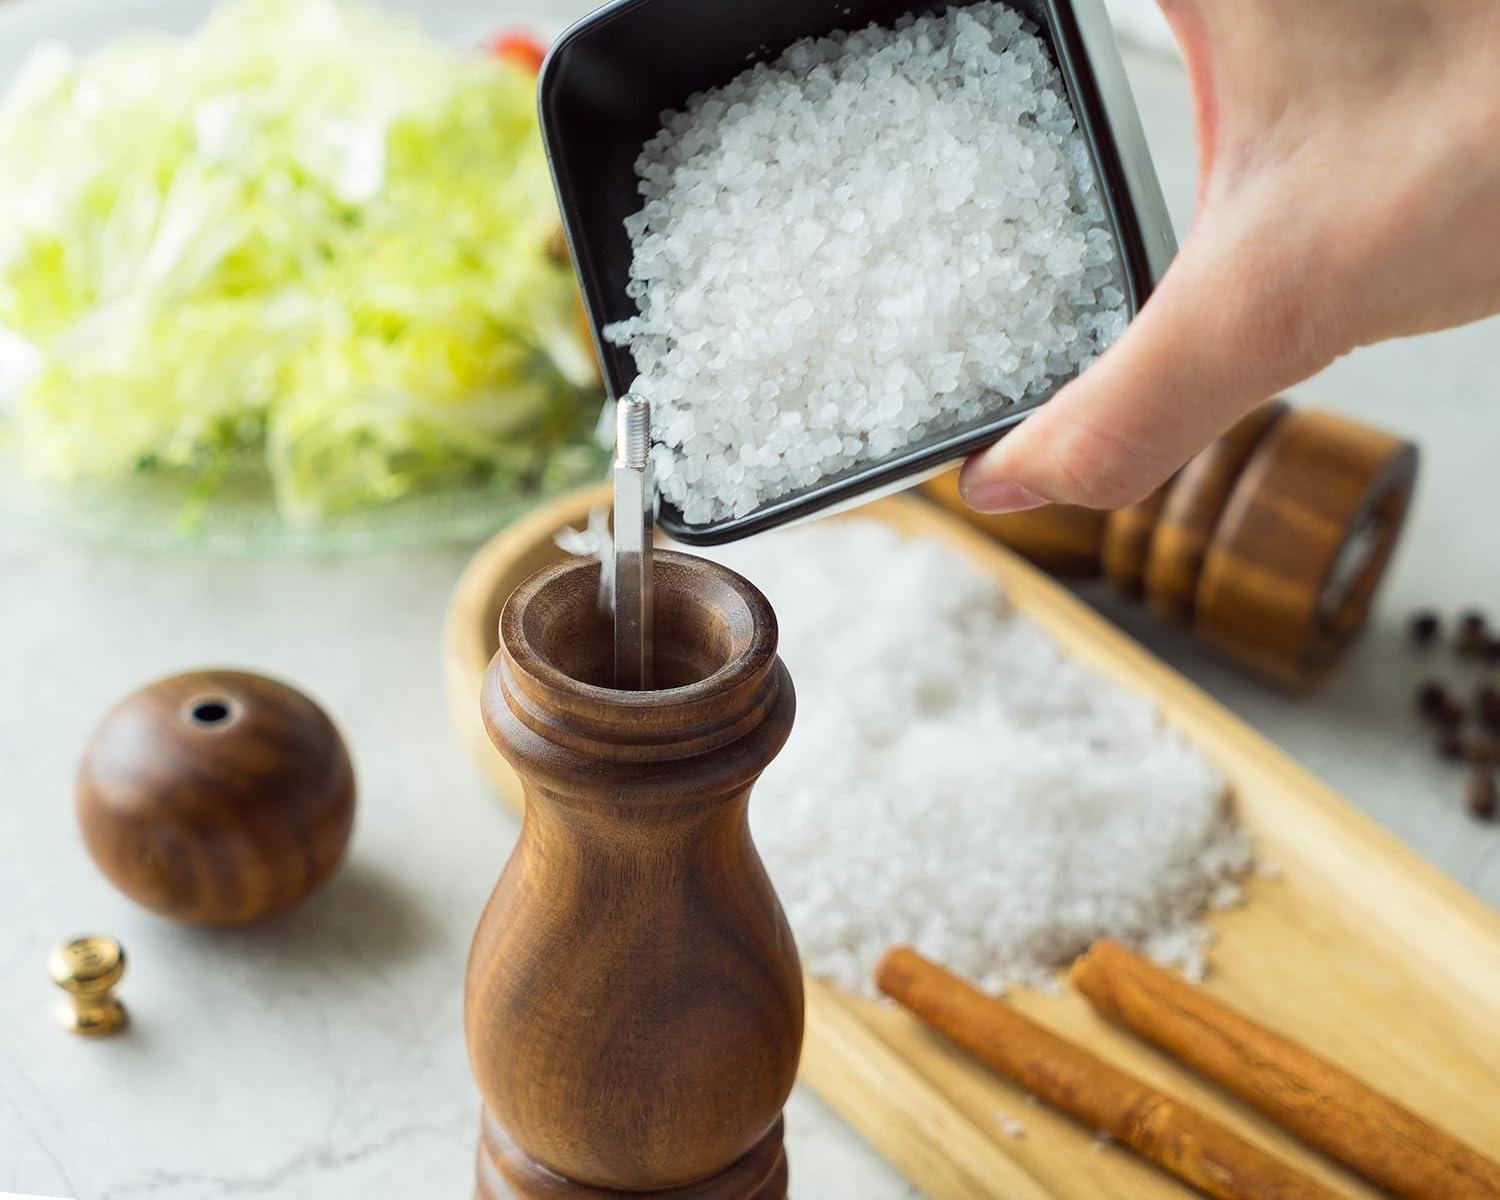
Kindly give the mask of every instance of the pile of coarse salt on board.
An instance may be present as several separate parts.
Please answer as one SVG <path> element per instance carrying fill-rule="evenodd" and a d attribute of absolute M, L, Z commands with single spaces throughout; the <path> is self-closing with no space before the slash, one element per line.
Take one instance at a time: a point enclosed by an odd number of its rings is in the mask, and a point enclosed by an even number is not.
<path fill-rule="evenodd" d="M 753 835 L 792 923 L 805 966 L 816 976 L 851 991 L 873 996 L 873 969 L 885 949 L 902 942 L 992 990 L 1014 983 L 1051 986 L 1057 970 L 1099 937 L 1112 937 L 1198 976 L 1209 935 L 1199 919 L 1206 908 L 1234 903 L 1252 860 L 1250 840 L 1234 819 L 1225 781 L 1203 756 L 1161 723 L 1153 704 L 1066 658 L 1042 630 L 1011 606 L 996 583 L 935 541 L 905 536 L 875 520 L 851 518 L 758 537 L 710 552 L 764 589 L 779 617 L 782 654 L 799 693 L 798 715 L 789 743 L 752 793 Z"/>
<path fill-rule="evenodd" d="M 859 464 L 884 458 L 934 432 L 976 424 L 1014 403 L 1043 395 L 1090 364 L 1125 327 L 1125 302 L 1117 255 L 1092 163 L 1060 77 L 1041 40 L 1016 11 L 996 3 L 980 3 L 804 42 L 671 112 L 636 162 L 644 206 L 624 222 L 633 250 L 628 291 L 640 314 L 605 328 L 606 339 L 629 347 L 640 375 L 632 390 L 651 402 L 657 486 L 690 525 L 745 514 L 772 500 Z"/>

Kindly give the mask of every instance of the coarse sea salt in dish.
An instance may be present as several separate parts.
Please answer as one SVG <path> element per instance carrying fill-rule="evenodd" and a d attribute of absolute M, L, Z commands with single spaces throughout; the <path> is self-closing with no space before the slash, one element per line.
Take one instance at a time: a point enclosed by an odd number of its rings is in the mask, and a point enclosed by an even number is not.
<path fill-rule="evenodd" d="M 999 4 L 984 3 L 803 42 L 668 114 L 636 164 L 644 206 L 625 222 L 633 250 L 629 291 L 640 315 L 607 327 L 606 338 L 631 349 L 639 374 L 634 390 L 652 403 L 657 487 L 690 526 L 735 516 L 860 464 L 882 459 L 932 433 L 976 423 L 1017 402 L 1041 397 L 1085 367 L 1117 336 L 1125 323 L 1125 300 L 1115 247 L 1087 148 L 1043 42 L 1017 13 Z"/>
<path fill-rule="evenodd" d="M 1118 687 L 1067 658 L 1031 620 L 1011 607 L 996 583 L 935 541 L 906 537 L 880 522 L 854 518 L 751 539 L 711 553 L 764 589 L 779 616 L 781 651 L 799 692 L 798 717 L 788 744 L 757 785 L 750 808 L 754 837 L 795 931 L 804 963 L 815 975 L 852 991 L 871 995 L 874 965 L 888 947 L 903 942 L 992 990 L 1015 982 L 1048 986 L 1057 970 L 1099 937 L 1111 937 L 1200 975 L 1208 933 L 1199 920 L 1204 909 L 1234 903 L 1252 858 L 1249 839 L 1235 820 L 1224 779 L 1200 753 L 1163 725 L 1151 701 Z"/>

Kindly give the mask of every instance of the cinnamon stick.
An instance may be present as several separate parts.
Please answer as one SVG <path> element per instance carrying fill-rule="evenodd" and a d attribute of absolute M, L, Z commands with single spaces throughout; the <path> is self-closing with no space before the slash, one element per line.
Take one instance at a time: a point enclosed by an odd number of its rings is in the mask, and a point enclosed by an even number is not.
<path fill-rule="evenodd" d="M 995 997 L 991 997 L 906 946 L 888 951 L 876 969 L 878 988 L 1002 1074 L 1084 1124 L 1103 1131 L 1158 1166 L 1216 1200 L 1327 1200 L 1337 1194 L 1244 1140 L 1210 1118 L 1103 1061 L 1040 1026 Z"/>
<path fill-rule="evenodd" d="M 1293 1041 L 1268 1030 L 1184 980 L 1110 941 L 1099 941 L 1073 965 L 1071 979 L 1100 1014 L 1153 1043 L 1216 1082 L 1303 1140 L 1342 1162 L 1373 1183 L 1411 1200 L 1500 1200 L 1500 1165 Z"/>

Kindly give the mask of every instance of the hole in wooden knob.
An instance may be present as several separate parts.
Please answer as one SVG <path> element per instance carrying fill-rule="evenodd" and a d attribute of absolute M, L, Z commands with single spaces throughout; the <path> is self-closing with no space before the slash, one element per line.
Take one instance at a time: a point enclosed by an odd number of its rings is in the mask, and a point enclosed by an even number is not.
<path fill-rule="evenodd" d="M 240 702 L 214 690 L 188 698 L 178 710 L 185 725 L 204 733 L 224 733 L 238 725 L 243 712 Z"/>
<path fill-rule="evenodd" d="M 206 701 L 195 706 L 193 710 L 193 718 L 201 723 L 210 724 L 216 723 L 227 718 L 229 714 L 228 706 L 219 701 Z"/>

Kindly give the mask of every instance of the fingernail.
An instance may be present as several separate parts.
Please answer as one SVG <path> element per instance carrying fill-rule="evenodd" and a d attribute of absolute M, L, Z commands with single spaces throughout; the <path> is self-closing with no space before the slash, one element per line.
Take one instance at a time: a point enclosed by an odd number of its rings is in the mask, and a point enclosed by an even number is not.
<path fill-rule="evenodd" d="M 1048 501 L 1022 485 L 1012 482 L 991 482 L 979 484 L 963 489 L 963 498 L 970 507 L 982 513 L 999 514 L 1028 510 L 1045 505 Z"/>

